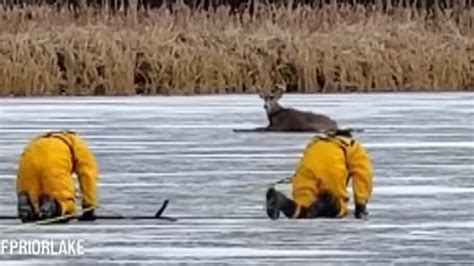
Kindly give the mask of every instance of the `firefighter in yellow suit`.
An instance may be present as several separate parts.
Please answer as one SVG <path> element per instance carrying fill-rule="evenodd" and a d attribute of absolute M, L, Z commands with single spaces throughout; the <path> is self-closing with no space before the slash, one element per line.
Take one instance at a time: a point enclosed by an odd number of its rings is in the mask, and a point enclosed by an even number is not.
<path fill-rule="evenodd" d="M 368 214 L 366 207 L 372 195 L 373 183 L 373 169 L 370 157 L 367 151 L 361 143 L 353 138 L 350 132 L 340 131 L 341 133 L 328 134 L 321 137 L 315 137 L 307 146 L 292 179 L 292 188 L 293 200 L 286 197 L 283 193 L 276 191 L 273 187 L 269 188 L 266 195 L 267 215 L 272 219 L 278 219 L 281 210 L 288 218 L 315 218 L 319 217 L 332 218 L 342 218 L 348 214 L 348 208 L 349 196 L 346 188 L 351 180 L 354 197 L 356 218 L 365 218 Z"/>
<path fill-rule="evenodd" d="M 16 185 L 18 198 L 18 214 L 22 222 L 28 222 L 47 219 L 69 215 L 76 215 L 75 198 L 75 190 L 72 175 L 76 172 L 82 194 L 82 214 L 79 220 L 95 220 L 94 210 L 97 205 L 97 193 L 96 184 L 98 177 L 98 168 L 95 157 L 83 139 L 75 133 L 70 131 L 61 131 L 49 133 L 35 137 L 24 150 L 20 159 Z M 59 220 L 67 223 L 68 219 Z"/>

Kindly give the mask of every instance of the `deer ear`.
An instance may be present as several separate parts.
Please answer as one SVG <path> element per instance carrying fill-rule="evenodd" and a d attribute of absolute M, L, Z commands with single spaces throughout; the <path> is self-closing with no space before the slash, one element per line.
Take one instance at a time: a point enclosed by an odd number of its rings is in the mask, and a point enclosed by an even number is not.
<path fill-rule="evenodd" d="M 282 93 L 286 91 L 286 86 L 283 84 L 276 84 L 275 87 L 275 89 L 281 92 Z"/>
<path fill-rule="evenodd" d="M 286 90 L 286 86 L 282 84 L 276 84 L 274 89 L 274 93 L 275 95 L 278 99 L 282 97 L 283 94 Z"/>

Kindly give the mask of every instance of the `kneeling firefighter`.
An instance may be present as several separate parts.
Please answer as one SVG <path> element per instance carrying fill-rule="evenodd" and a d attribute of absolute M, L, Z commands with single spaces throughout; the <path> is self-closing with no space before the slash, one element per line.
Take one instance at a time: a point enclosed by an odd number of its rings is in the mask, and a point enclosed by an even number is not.
<path fill-rule="evenodd" d="M 20 159 L 16 185 L 18 198 L 18 215 L 22 222 L 29 222 L 54 218 L 58 218 L 58 222 L 69 222 L 68 218 L 61 219 L 62 216 L 76 216 L 75 197 L 75 190 L 72 175 L 76 172 L 82 195 L 82 208 L 83 212 L 78 220 L 95 220 L 94 210 L 97 205 L 96 183 L 98 178 L 98 169 L 95 157 L 83 139 L 75 133 L 70 131 L 49 132 L 49 133 L 35 137 L 26 147 Z"/>
<path fill-rule="evenodd" d="M 372 193 L 373 180 L 373 170 L 371 160 L 366 150 L 360 142 L 352 138 L 351 131 L 339 130 L 330 134 L 315 137 L 307 146 L 292 179 L 292 188 L 293 200 L 289 199 L 282 193 L 277 191 L 272 187 L 268 189 L 266 196 L 267 215 L 272 219 L 278 219 L 281 210 L 288 218 L 316 218 L 320 217 L 331 218 L 341 218 L 347 216 L 349 197 L 346 189 L 351 178 L 354 197 L 356 218 L 364 218 L 368 215 L 366 208 Z"/>

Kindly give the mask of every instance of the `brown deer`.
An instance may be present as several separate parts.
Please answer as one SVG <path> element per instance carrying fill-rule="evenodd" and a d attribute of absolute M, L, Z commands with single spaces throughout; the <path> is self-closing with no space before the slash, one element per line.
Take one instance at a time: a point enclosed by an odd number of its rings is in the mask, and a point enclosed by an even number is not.
<path fill-rule="evenodd" d="M 297 110 L 292 108 L 286 108 L 281 106 L 278 102 L 286 89 L 283 85 L 276 85 L 274 89 L 269 93 L 260 93 L 259 96 L 264 100 L 264 108 L 266 111 L 269 122 L 267 127 L 252 129 L 254 130 L 234 130 L 237 131 L 273 131 L 296 132 L 317 132 L 321 133 L 338 130 L 337 122 L 326 116 L 321 114 L 317 114 L 310 112 Z"/>

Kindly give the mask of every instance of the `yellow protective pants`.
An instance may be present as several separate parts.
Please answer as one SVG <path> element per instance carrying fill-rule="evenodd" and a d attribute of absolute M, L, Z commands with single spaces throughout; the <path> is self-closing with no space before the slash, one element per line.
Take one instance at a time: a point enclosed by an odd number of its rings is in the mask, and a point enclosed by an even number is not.
<path fill-rule="evenodd" d="M 17 175 L 17 193 L 24 192 L 28 194 L 33 204 L 36 213 L 38 214 L 39 210 L 39 198 L 43 195 L 48 195 L 59 202 L 61 209 L 62 215 L 69 214 L 76 215 L 75 200 L 75 193 L 72 175 L 73 164 L 69 147 L 59 138 L 38 138 L 32 141 L 25 150 L 20 160 Z"/>

